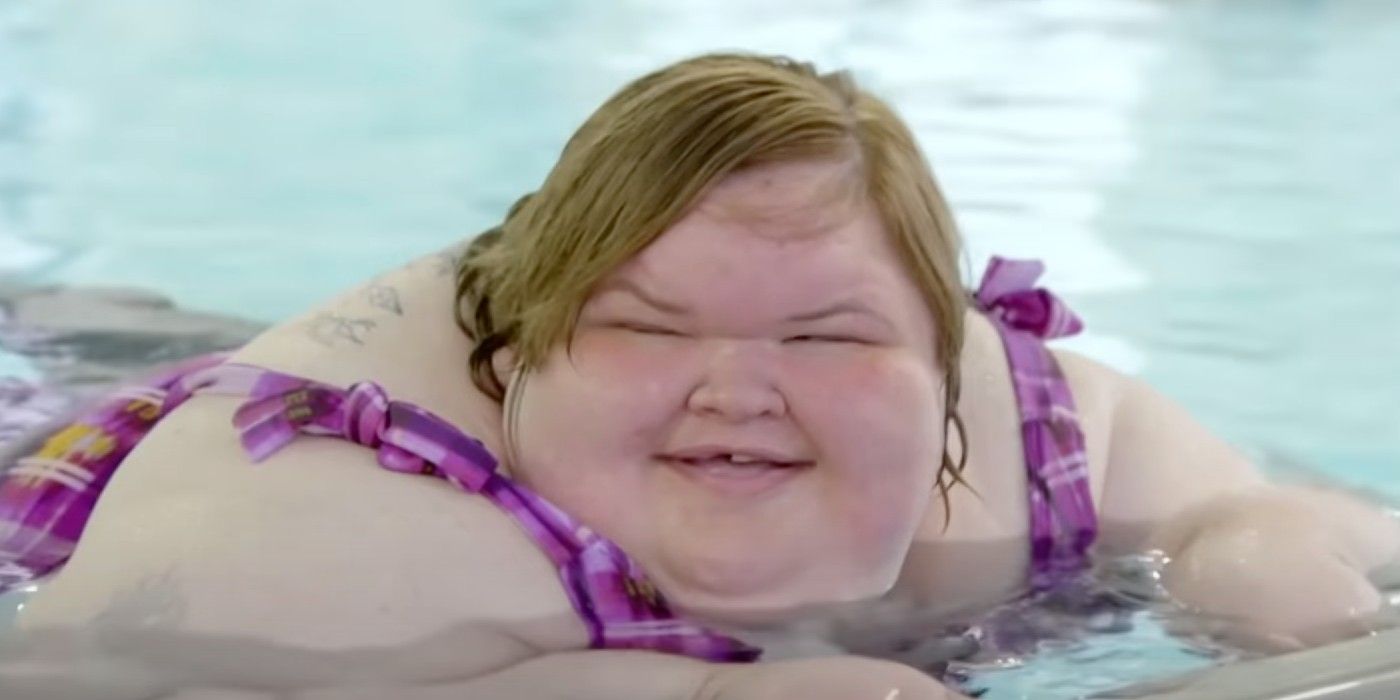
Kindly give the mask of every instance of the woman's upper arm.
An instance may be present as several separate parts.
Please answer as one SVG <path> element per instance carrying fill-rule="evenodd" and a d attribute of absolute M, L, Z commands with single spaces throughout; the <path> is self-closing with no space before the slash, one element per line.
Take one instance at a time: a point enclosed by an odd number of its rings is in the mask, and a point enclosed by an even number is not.
<path fill-rule="evenodd" d="M 456 641 L 438 646 L 458 670 L 477 663 L 489 669 L 551 649 L 577 648 L 587 642 L 553 566 L 511 518 L 486 499 L 457 490 L 441 480 L 389 472 L 376 466 L 373 450 L 326 438 L 301 438 L 263 463 L 253 464 L 243 454 L 228 423 L 235 400 L 203 396 L 168 417 L 117 472 L 70 563 L 30 602 L 21 619 L 22 626 L 81 625 L 99 619 L 114 623 L 153 624 L 176 631 L 230 636 L 318 649 L 402 646 L 445 634 Z"/>
<path fill-rule="evenodd" d="M 1240 492 L 1263 483 L 1260 473 L 1241 453 L 1205 428 L 1181 406 L 1143 381 L 1073 352 L 1055 350 L 1055 355 L 1071 387 L 1086 441 L 1093 491 L 1100 524 L 1100 546 L 1109 553 L 1140 550 L 1161 525 L 1218 496 Z"/>
<path fill-rule="evenodd" d="M 1103 380 L 1113 385 L 1115 399 L 1109 415 L 1107 456 L 1101 505 L 1102 543 L 1111 551 L 1124 551 L 1142 547 L 1157 528 L 1198 506 L 1223 496 L 1244 492 L 1263 483 L 1262 473 L 1240 452 L 1207 429 L 1183 407 L 1139 379 L 1125 376 L 1106 368 Z"/>

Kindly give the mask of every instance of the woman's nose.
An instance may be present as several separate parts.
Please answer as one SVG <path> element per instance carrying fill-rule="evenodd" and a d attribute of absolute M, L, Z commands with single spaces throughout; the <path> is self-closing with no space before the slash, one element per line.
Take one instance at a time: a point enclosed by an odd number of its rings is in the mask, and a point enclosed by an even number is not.
<path fill-rule="evenodd" d="M 709 355 L 700 379 L 688 398 L 687 406 L 691 411 L 731 422 L 740 422 L 762 417 L 779 417 L 787 414 L 786 400 L 775 383 L 772 353 L 765 348 L 756 346 L 753 341 L 738 340 L 721 342 Z"/>

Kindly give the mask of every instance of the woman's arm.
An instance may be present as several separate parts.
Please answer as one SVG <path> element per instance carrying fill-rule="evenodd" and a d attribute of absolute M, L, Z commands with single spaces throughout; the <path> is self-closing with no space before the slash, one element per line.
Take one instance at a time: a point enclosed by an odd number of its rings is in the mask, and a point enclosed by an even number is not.
<path fill-rule="evenodd" d="M 1107 450 L 1099 512 L 1103 529 L 1101 544 L 1110 551 L 1123 552 L 1137 550 L 1159 534 L 1163 526 L 1196 510 L 1203 504 L 1222 497 L 1258 489 L 1266 484 L 1264 477 L 1245 456 L 1206 429 L 1180 406 L 1137 378 L 1127 377 L 1096 363 L 1079 362 L 1093 381 L 1108 386 Z"/>
<path fill-rule="evenodd" d="M 685 657 L 638 651 L 586 651 L 545 655 L 469 681 L 411 688 L 326 689 L 297 695 L 295 700 L 377 700 L 384 697 L 409 700 L 514 700 L 525 697 L 534 700 L 790 700 L 951 700 L 962 697 L 915 669 L 890 662 L 851 656 L 745 664 L 712 664 Z"/>
<path fill-rule="evenodd" d="M 641 651 L 588 651 L 558 652 L 530 658 L 499 669 L 432 682 L 417 682 L 361 671 L 354 651 L 328 653 L 258 642 L 135 630 L 107 640 L 115 654 L 96 655 L 90 640 L 67 637 L 34 638 L 24 649 L 27 655 L 0 654 L 0 690 L 34 700 L 274 700 L 516 700 L 786 700 L 793 697 L 808 700 L 942 700 L 960 697 L 928 676 L 908 666 L 866 658 L 844 656 L 752 664 L 715 664 L 680 656 Z"/>
<path fill-rule="evenodd" d="M 1112 412 L 1101 509 L 1104 549 L 1109 552 L 1148 548 L 1160 549 L 1172 559 L 1165 572 L 1165 583 L 1177 599 L 1202 611 L 1235 619 L 1246 634 L 1286 644 L 1317 642 L 1337 636 L 1380 605 L 1380 597 L 1365 575 L 1393 560 L 1400 549 L 1400 527 L 1380 509 L 1336 490 L 1270 484 L 1244 456 L 1204 428 L 1182 408 L 1142 382 L 1104 369 L 1103 381 L 1115 382 L 1117 399 Z"/>

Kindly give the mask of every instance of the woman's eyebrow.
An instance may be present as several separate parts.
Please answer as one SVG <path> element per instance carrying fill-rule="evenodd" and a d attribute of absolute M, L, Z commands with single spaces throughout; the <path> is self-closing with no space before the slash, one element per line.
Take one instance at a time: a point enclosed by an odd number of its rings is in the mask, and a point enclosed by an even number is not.
<path fill-rule="evenodd" d="M 817 321 L 840 315 L 850 314 L 866 316 L 871 318 L 891 329 L 895 326 L 888 318 L 867 304 L 857 299 L 847 299 L 817 310 L 803 313 L 792 316 L 786 320 L 790 323 L 804 323 Z"/>
<path fill-rule="evenodd" d="M 804 323 L 817 321 L 840 315 L 850 314 L 867 316 L 891 328 L 895 326 L 889 319 L 861 300 L 852 298 L 813 311 L 796 314 L 784 320 L 788 323 Z M 623 278 L 608 281 L 600 290 L 600 293 L 615 292 L 625 292 L 647 305 L 661 312 L 678 316 L 687 316 L 692 314 L 691 308 L 679 303 L 661 299 L 634 280 Z"/>
<path fill-rule="evenodd" d="M 664 313 L 680 316 L 686 316 L 692 313 L 690 308 L 681 304 L 664 300 L 648 291 L 635 281 L 623 278 L 610 281 L 604 285 L 600 291 L 604 292 L 613 291 L 619 291 L 629 293 L 644 303 Z"/>

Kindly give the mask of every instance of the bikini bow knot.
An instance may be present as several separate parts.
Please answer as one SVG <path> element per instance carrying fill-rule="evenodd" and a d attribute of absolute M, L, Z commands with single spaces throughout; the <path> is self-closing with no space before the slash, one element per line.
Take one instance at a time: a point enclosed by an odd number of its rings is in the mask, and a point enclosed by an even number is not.
<path fill-rule="evenodd" d="M 423 456 L 404 449 L 392 437 L 393 416 L 398 412 L 382 387 L 374 382 L 359 382 L 344 390 L 313 382 L 300 382 L 293 386 L 262 387 L 235 413 L 234 424 L 240 432 L 240 442 L 254 461 L 262 461 L 283 447 L 298 434 L 333 435 L 376 450 L 380 465 L 396 472 L 424 472 L 430 468 Z"/>
<path fill-rule="evenodd" d="M 1064 302 L 1046 289 L 1034 286 L 1044 271 L 1044 264 L 1038 260 L 1023 260 L 1009 259 L 993 256 L 972 299 L 974 304 L 981 310 L 1008 327 L 1025 332 L 1046 340 L 1074 335 L 1083 329 L 1083 323 Z"/>

